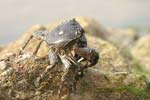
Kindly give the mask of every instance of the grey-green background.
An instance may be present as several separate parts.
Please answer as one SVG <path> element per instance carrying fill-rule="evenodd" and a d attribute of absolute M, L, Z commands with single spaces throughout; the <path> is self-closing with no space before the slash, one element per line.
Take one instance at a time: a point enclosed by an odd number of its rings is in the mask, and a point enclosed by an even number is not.
<path fill-rule="evenodd" d="M 48 24 L 57 20 L 64 18 L 68 18 L 68 17 L 81 15 L 82 16 L 87 16 L 92 17 L 99 21 L 103 26 L 114 27 L 126 27 L 130 25 L 145 26 L 150 26 L 150 0 L 0 0 L 0 44 L 4 44 L 14 40 L 16 39 L 24 32 L 33 25 L 36 24 Z"/>

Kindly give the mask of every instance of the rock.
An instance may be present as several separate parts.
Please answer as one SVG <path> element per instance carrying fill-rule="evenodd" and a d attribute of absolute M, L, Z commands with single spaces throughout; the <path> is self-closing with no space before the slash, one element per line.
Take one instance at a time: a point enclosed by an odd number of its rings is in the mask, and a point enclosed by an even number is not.
<path fill-rule="evenodd" d="M 100 65 L 103 70 L 112 72 L 113 71 L 123 71 L 128 72 L 129 67 L 127 63 L 129 63 L 125 60 L 127 59 L 124 59 L 119 50 L 120 49 L 118 49 L 112 44 L 103 40 L 92 36 L 87 34 L 86 36 L 89 42 L 88 43 L 89 47 L 96 48 L 99 52 L 101 59 L 98 66 Z M 38 40 L 34 39 L 29 43 L 29 44 L 25 50 L 23 51 L 28 52 L 33 52 L 36 47 L 36 46 L 38 42 Z M 39 49 L 38 56 L 44 56 L 48 54 L 48 48 L 45 42 L 41 45 L 41 48 Z M 16 44 L 15 42 L 14 45 L 10 46 L 8 49 Z M 20 48 L 22 46 L 20 45 L 21 46 L 16 48 L 16 49 Z M 17 43 L 17 45 L 19 41 L 20 41 L 22 40 L 18 40 Z M 25 38 L 26 37 L 24 33 Z M 26 34 L 28 34 L 27 32 Z M 96 42 L 95 40 L 96 38 Z M 15 50 L 17 51 L 19 50 Z M 100 45 L 97 45 L 98 44 Z"/>
<path fill-rule="evenodd" d="M 78 88 L 76 94 L 72 94 L 71 98 L 70 100 L 107 100 L 111 100 L 112 98 L 115 100 L 121 100 L 119 99 L 128 100 L 136 100 L 141 99 L 148 100 L 150 97 L 146 92 L 145 88 L 147 88 L 147 85 L 145 80 L 145 76 L 141 75 L 138 75 L 126 73 L 105 73 L 97 72 L 96 70 L 90 69 L 86 74 L 86 75 L 82 80 L 78 86 Z M 143 96 L 140 94 L 144 94 Z"/>
<path fill-rule="evenodd" d="M 138 38 L 138 36 L 137 32 L 131 29 L 121 29 L 111 28 L 107 28 L 107 31 L 110 33 L 105 39 L 115 44 L 120 47 L 126 49 L 124 48 L 128 48 L 132 47 L 132 44 L 133 46 L 135 42 Z"/>
<path fill-rule="evenodd" d="M 7 64 L 1 64 L 0 75 L 0 99 L 5 100 L 49 100 L 49 99 L 53 100 L 57 100 L 57 92 L 59 88 L 62 74 L 63 74 L 63 67 L 61 64 L 57 66 L 53 69 L 43 74 L 43 73 L 48 65 L 49 61 L 48 57 L 46 56 L 48 53 L 48 49 L 45 42 L 42 44 L 37 56 L 30 54 L 34 49 L 39 41 L 35 39 L 32 40 L 24 51 L 24 52 L 21 56 L 13 55 L 14 53 L 18 51 L 22 44 L 31 33 L 35 31 L 48 29 L 50 30 L 57 25 L 55 24 L 45 26 L 36 26 L 32 28 L 16 41 L 6 46 L 5 49 L 0 52 L 0 55 L 4 55 L 3 59 L 8 59 L 3 61 Z M 77 82 L 77 88 L 74 92 L 70 93 L 64 92 L 63 99 L 76 100 L 112 100 L 110 99 L 117 100 L 150 100 L 149 91 L 149 85 L 147 82 L 147 77 L 143 74 L 135 73 L 131 71 L 132 64 L 130 64 L 131 60 L 127 58 L 123 55 L 121 50 L 111 43 L 98 37 L 94 36 L 91 34 L 86 34 L 88 42 L 88 47 L 95 48 L 99 52 L 100 58 L 97 65 L 91 68 L 86 69 L 84 73 L 86 75 L 81 79 Z M 83 28 L 89 26 L 86 30 L 87 33 L 97 33 L 96 25 L 95 27 L 94 24 L 90 24 L 90 21 L 84 20 Z M 5 55 L 10 52 L 13 54 L 7 57 Z M 68 80 L 72 79 L 72 74 L 69 78 Z M 82 17 L 80 23 L 83 20 Z"/>
<path fill-rule="evenodd" d="M 127 63 L 125 58 L 121 55 L 119 51 L 114 45 L 110 43 L 95 37 L 88 35 L 87 34 L 87 38 L 89 42 L 89 47 L 95 48 L 99 51 L 100 55 L 100 59 L 98 64 L 96 66 L 89 69 L 85 72 L 85 77 L 78 82 L 76 92 L 71 93 L 70 96 L 65 96 L 71 100 L 78 100 L 80 99 L 85 100 L 89 100 L 104 99 L 108 100 L 112 98 L 116 99 L 133 100 L 138 99 L 149 98 L 145 92 L 147 85 L 145 81 L 145 77 L 142 75 L 136 75 L 132 73 L 130 73 L 128 67 L 130 67 L 131 66 Z M 62 73 L 58 72 L 59 68 L 63 68 L 60 66 L 53 70 L 45 74 L 41 81 L 40 82 L 39 78 L 44 71 L 47 66 L 49 61 L 47 57 L 43 58 L 39 57 L 36 57 L 31 54 L 25 53 L 23 55 L 5 62 L 8 63 L 7 65 L 7 70 L 3 71 L 0 75 L 0 98 L 9 100 L 12 99 L 21 99 L 36 100 L 47 99 L 52 98 L 52 100 L 56 100 L 58 88 L 59 88 L 60 80 Z M 139 97 L 142 92 L 144 96 Z M 138 92 L 132 91 L 134 90 L 138 90 Z"/>
<path fill-rule="evenodd" d="M 96 48 L 99 52 L 100 58 L 99 63 L 98 63 L 96 68 L 99 68 L 97 69 L 102 70 L 108 72 L 129 72 L 129 69 L 130 65 L 127 60 L 127 59 L 124 58 L 122 54 L 121 54 L 119 49 L 112 44 L 99 38 L 94 37 L 89 35 L 85 35 L 87 36 L 87 39 L 89 47 L 94 48 Z"/>
<path fill-rule="evenodd" d="M 117 48 L 112 44 L 108 42 L 92 36 L 88 35 L 87 34 L 87 38 L 89 42 L 89 47 L 96 48 L 98 51 L 99 49 L 100 58 L 99 62 L 96 66 L 91 68 L 86 71 L 85 76 L 81 81 L 76 92 L 76 94 L 72 94 L 70 98 L 70 100 L 80 100 L 78 99 L 87 100 L 98 100 L 100 99 L 105 100 L 109 100 L 113 98 L 115 100 L 117 99 L 130 100 L 128 99 L 132 100 L 150 98 L 146 92 L 148 85 L 147 86 L 146 76 L 139 74 L 132 73 L 130 69 L 131 66 L 130 63 L 128 63 L 127 59 L 123 56 L 118 48 Z M 145 94 L 143 95 L 145 96 L 140 96 L 141 93 Z M 141 91 L 137 93 L 135 91 Z M 122 92 L 125 91 L 127 92 Z"/>
<path fill-rule="evenodd" d="M 0 75 L 0 98 L 8 100 L 14 99 L 35 100 L 47 99 L 51 98 L 53 100 L 57 100 L 57 92 L 59 87 L 60 81 L 61 76 L 63 72 L 59 73 L 62 67 L 59 66 L 54 68 L 53 70 L 49 71 L 42 78 L 39 82 L 39 78 L 44 71 L 48 64 L 48 58 L 42 58 L 36 57 L 32 55 L 29 58 L 29 54 L 26 58 L 26 53 L 18 58 L 15 58 L 5 62 L 10 64 L 8 65 L 7 66 L 7 70 L 3 71 Z M 132 73 L 124 72 L 108 72 L 95 68 L 89 68 L 85 73 L 85 77 L 78 82 L 77 86 L 77 90 L 71 94 L 68 98 L 71 98 L 68 100 L 92 100 L 101 99 L 105 98 L 107 100 L 112 99 L 110 98 L 128 100 L 128 99 L 132 100 L 149 98 L 150 97 L 146 94 L 145 90 L 147 86 L 145 81 L 145 77 L 142 75 L 136 75 Z"/>
<path fill-rule="evenodd" d="M 149 72 L 150 70 L 150 35 L 145 35 L 147 36 L 144 36 L 140 38 L 132 49 L 132 51 L 131 49 L 132 54 L 137 61 L 141 64 L 144 70 Z"/>

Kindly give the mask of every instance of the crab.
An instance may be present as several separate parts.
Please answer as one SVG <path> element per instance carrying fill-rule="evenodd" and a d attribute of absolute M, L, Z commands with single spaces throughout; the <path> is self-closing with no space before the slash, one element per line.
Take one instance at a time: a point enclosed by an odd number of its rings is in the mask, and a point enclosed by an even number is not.
<path fill-rule="evenodd" d="M 65 77 L 70 69 L 75 68 L 80 69 L 77 71 L 79 71 L 77 76 L 82 76 L 82 73 L 85 68 L 90 67 L 96 64 L 99 58 L 98 52 L 94 49 L 90 48 L 87 47 L 87 41 L 84 33 L 86 32 L 84 30 L 76 20 L 77 19 L 73 18 L 64 22 L 56 27 L 51 31 L 38 31 L 33 33 L 27 40 L 20 49 L 19 54 L 20 55 L 25 48 L 29 42 L 33 37 L 39 40 L 41 40 L 40 41 L 35 50 L 32 54 L 36 55 L 43 41 L 45 41 L 46 42 L 49 49 L 49 53 L 48 53 L 50 65 L 47 67 L 45 72 L 46 72 L 50 69 L 54 68 L 58 63 L 62 63 L 64 66 L 65 71 L 62 77 L 62 83 L 64 83 L 66 79 Z M 79 64 L 83 61 L 87 61 L 87 63 L 85 65 Z M 42 75 L 44 75 L 43 73 Z"/>

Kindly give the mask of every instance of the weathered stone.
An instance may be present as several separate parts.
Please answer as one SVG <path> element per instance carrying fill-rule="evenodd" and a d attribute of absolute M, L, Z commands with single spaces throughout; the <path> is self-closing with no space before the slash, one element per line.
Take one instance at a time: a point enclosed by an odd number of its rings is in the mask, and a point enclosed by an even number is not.
<path fill-rule="evenodd" d="M 89 47 L 96 48 L 99 52 L 100 58 L 99 62 L 96 66 L 96 68 L 99 68 L 97 69 L 102 70 L 108 72 L 129 72 L 129 67 L 131 67 L 127 60 L 127 59 L 124 58 L 122 54 L 121 54 L 119 49 L 112 44 L 99 38 L 94 37 L 89 35 L 87 35 L 87 39 Z"/>
<path fill-rule="evenodd" d="M 125 57 L 120 50 L 113 44 L 105 40 L 102 40 L 96 33 L 101 33 L 101 28 L 100 31 L 98 25 L 93 22 L 93 20 L 90 20 L 83 17 L 78 17 L 77 19 L 80 23 L 85 29 L 88 34 L 86 34 L 87 39 L 88 43 L 88 47 L 95 48 L 99 52 L 100 58 L 97 65 L 84 71 L 85 75 L 81 80 L 78 81 L 76 92 L 75 91 L 69 95 L 68 94 L 64 95 L 64 99 L 69 98 L 69 100 L 112 100 L 110 99 L 117 100 L 150 100 L 149 91 L 149 83 L 147 83 L 147 77 L 143 74 L 135 73 L 131 71 L 132 65 L 130 64 L 131 60 Z M 28 53 L 33 51 L 39 41 L 35 39 L 32 40 L 24 51 L 22 56 L 5 55 L 10 52 L 14 53 L 18 51 L 22 44 L 31 33 L 35 31 L 48 29 L 50 30 L 60 22 L 50 25 L 46 27 L 42 26 L 35 26 L 32 28 L 16 41 L 6 46 L 0 53 L 1 57 L 3 54 L 4 58 L 8 58 L 10 59 L 5 61 L 6 66 L 2 66 L 5 64 L 1 64 L 3 70 L 0 69 L 0 99 L 5 100 L 17 100 L 15 99 L 22 100 L 57 100 L 57 93 L 60 83 L 61 76 L 63 72 L 63 66 L 59 65 L 52 70 L 47 72 L 41 79 L 41 74 L 46 70 L 44 69 L 48 66 L 49 60 L 46 55 L 48 54 L 48 49 L 45 42 L 42 44 L 37 56 L 32 55 L 32 53 Z M 149 54 L 144 54 L 147 55 Z"/>
<path fill-rule="evenodd" d="M 45 69 L 48 65 L 48 61 L 49 61 L 47 57 L 43 58 L 39 58 L 32 55 L 29 57 L 24 57 L 25 53 L 24 55 L 5 62 L 9 63 L 7 70 L 3 71 L 0 75 L 0 98 L 7 99 L 5 100 L 16 99 L 21 99 L 36 100 L 47 99 L 51 98 L 53 100 L 57 100 L 57 92 L 59 87 L 61 76 L 63 72 L 60 73 L 61 69 L 62 71 L 63 66 L 58 66 L 56 67 L 52 70 L 46 73 L 40 81 L 39 78 L 44 71 Z M 136 75 L 132 73 L 124 72 L 106 72 L 106 71 L 102 69 L 90 68 L 85 72 L 85 76 L 78 82 L 77 86 L 77 90 L 73 92 L 70 96 L 66 97 L 71 99 L 68 100 L 80 100 L 78 99 L 87 100 L 92 100 L 106 98 L 106 100 L 112 98 L 116 99 L 125 98 L 125 100 L 132 98 L 131 100 L 133 100 L 143 98 L 149 98 L 145 92 L 143 91 L 145 90 L 147 86 L 145 81 L 145 77 L 142 75 Z M 141 92 L 145 95 L 140 97 L 139 97 Z M 138 90 L 138 92 L 132 91 L 132 89 Z M 127 95 L 128 93 L 128 97 L 124 97 Z M 108 98 L 108 94 L 110 95 Z M 17 60 L 20 59 L 22 60 Z"/>
<path fill-rule="evenodd" d="M 126 48 L 130 48 L 133 44 L 134 46 L 135 41 L 138 39 L 138 35 L 137 32 L 131 29 L 121 29 L 111 28 L 107 28 L 107 31 L 111 34 L 107 35 L 107 37 L 105 39 L 115 44 L 120 47 L 125 49 Z"/>
<path fill-rule="evenodd" d="M 148 70 L 146 71 L 150 71 L 150 35 L 145 35 L 147 36 L 144 36 L 140 38 L 132 49 L 132 51 L 131 49 L 132 54 L 137 61 L 141 64 L 142 67 L 143 65 L 143 69 Z"/>

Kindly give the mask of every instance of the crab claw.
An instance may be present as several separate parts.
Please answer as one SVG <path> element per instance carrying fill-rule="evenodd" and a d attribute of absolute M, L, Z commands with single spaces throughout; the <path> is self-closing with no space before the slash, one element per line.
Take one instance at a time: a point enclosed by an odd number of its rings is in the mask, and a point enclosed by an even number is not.
<path fill-rule="evenodd" d="M 81 57 L 82 57 L 90 63 L 86 66 L 89 67 L 93 66 L 98 62 L 99 56 L 98 52 L 94 49 L 93 49 L 86 47 L 84 48 L 74 48 L 75 53 Z"/>

